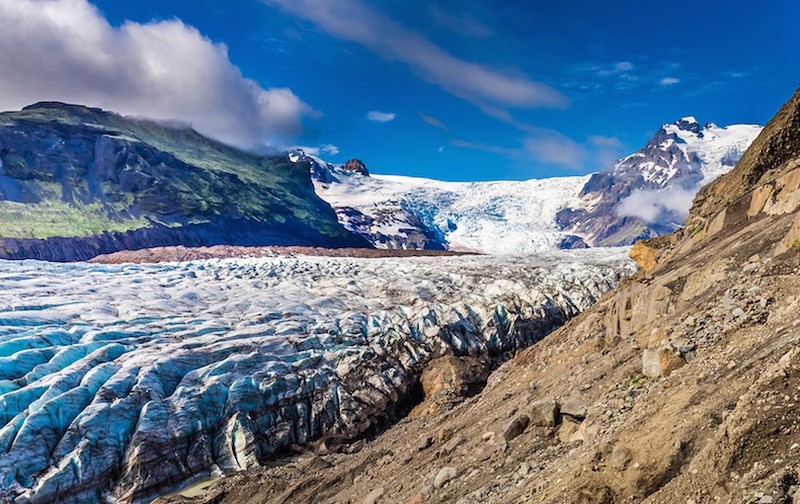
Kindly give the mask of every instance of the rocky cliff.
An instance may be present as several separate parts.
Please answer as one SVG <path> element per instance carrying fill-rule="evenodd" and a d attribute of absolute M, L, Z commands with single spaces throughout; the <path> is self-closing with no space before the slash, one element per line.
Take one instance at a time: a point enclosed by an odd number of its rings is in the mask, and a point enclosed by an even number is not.
<path fill-rule="evenodd" d="M 97 109 L 58 103 L 40 103 L 16 112 L 0 113 L 0 258 L 30 258 L 61 261 L 84 260 L 101 253 L 166 245 L 267 245 L 370 246 L 363 240 L 345 230 L 337 221 L 334 212 L 314 194 L 305 166 L 293 164 L 284 157 L 262 157 L 245 153 L 208 139 L 189 128 L 124 117 Z"/>
<path fill-rule="evenodd" d="M 800 416 L 796 413 L 800 398 L 800 211 L 800 90 L 771 121 L 733 171 L 702 190 L 693 205 L 686 227 L 672 234 L 637 244 L 633 252 L 643 269 L 582 314 L 496 371 L 480 394 L 446 410 L 419 408 L 426 415 L 405 420 L 351 455 L 307 454 L 288 459 L 283 467 L 255 470 L 218 482 L 192 502 L 237 503 L 241 502 L 500 503 L 704 503 L 709 502 L 790 503 L 800 501 Z M 437 380 L 446 389 L 458 394 L 458 380 Z"/>

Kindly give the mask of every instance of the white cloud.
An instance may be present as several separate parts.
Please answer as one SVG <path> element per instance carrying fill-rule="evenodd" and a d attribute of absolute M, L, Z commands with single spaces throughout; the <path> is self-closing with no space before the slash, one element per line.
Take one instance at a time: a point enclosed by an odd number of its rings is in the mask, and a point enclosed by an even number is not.
<path fill-rule="evenodd" d="M 526 138 L 523 142 L 524 148 L 531 157 L 536 160 L 544 163 L 562 166 L 575 169 L 584 167 L 589 157 L 586 147 L 565 136 L 553 131 L 549 133 Z"/>
<path fill-rule="evenodd" d="M 419 33 L 410 29 L 395 21 L 362 0 L 261 0 L 266 3 L 277 6 L 288 12 L 309 20 L 334 37 L 358 43 L 387 59 L 402 62 L 423 79 L 439 86 L 448 93 L 478 104 L 492 103 L 499 106 L 522 107 L 565 107 L 569 101 L 565 96 L 548 85 L 533 81 L 522 75 L 513 75 L 455 57 Z"/>
<path fill-rule="evenodd" d="M 340 150 L 338 146 L 330 144 L 323 144 L 318 146 L 307 146 L 297 145 L 284 148 L 280 150 L 302 150 L 307 155 L 320 157 L 318 156 L 329 155 L 334 156 L 340 153 Z"/>
<path fill-rule="evenodd" d="M 448 133 L 449 129 L 448 126 L 443 122 L 437 119 L 422 112 L 419 112 L 418 115 L 422 121 L 433 127 L 441 130 Z"/>
<path fill-rule="evenodd" d="M 435 5 L 429 5 L 428 12 L 432 19 L 441 26 L 450 30 L 455 33 L 471 38 L 480 39 L 490 36 L 492 32 L 490 28 L 472 16 L 465 12 L 461 12 L 457 14 L 452 14 Z"/>
<path fill-rule="evenodd" d="M 396 117 L 396 113 L 387 113 L 376 111 L 369 111 L 367 114 L 367 118 L 369 121 L 383 123 L 389 122 L 393 121 Z"/>
<path fill-rule="evenodd" d="M 593 146 L 601 148 L 605 148 L 618 149 L 622 147 L 622 143 L 617 137 L 613 137 L 598 135 L 589 135 L 587 139 L 588 143 Z"/>
<path fill-rule="evenodd" d="M 668 86 L 675 85 L 679 83 L 680 83 L 680 79 L 675 77 L 664 77 L 658 82 L 663 86 Z"/>
<path fill-rule="evenodd" d="M 640 189 L 635 190 L 626 198 L 621 201 L 617 211 L 620 216 L 627 216 L 638 217 L 648 223 L 658 222 L 664 212 L 674 212 L 680 218 L 685 218 L 691 206 L 696 190 L 687 190 L 677 185 L 664 190 Z"/>
<path fill-rule="evenodd" d="M 324 144 L 320 146 L 320 150 L 322 154 L 336 155 L 340 153 L 340 149 L 336 146 L 331 144 Z"/>
<path fill-rule="evenodd" d="M 203 133 L 239 147 L 251 148 L 292 137 L 301 131 L 303 117 L 319 114 L 287 88 L 262 88 L 257 82 L 243 77 L 239 69 L 229 61 L 226 45 L 215 43 L 179 20 L 159 21 L 143 24 L 128 21 L 119 27 L 112 27 L 98 10 L 86 0 L 0 0 L 0 110 L 16 109 L 37 101 L 54 100 L 103 107 L 120 113 L 147 116 L 156 119 L 186 121 Z"/>
<path fill-rule="evenodd" d="M 482 151 L 504 156 L 513 157 L 519 156 L 520 152 L 518 149 L 511 148 L 487 144 L 487 143 L 466 141 L 461 139 L 452 139 L 449 145 L 460 148 Z"/>

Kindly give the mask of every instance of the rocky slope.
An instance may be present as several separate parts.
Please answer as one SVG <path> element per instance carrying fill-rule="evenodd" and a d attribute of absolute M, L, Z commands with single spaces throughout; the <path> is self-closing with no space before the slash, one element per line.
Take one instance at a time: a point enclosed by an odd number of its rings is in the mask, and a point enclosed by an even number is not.
<path fill-rule="evenodd" d="M 208 139 L 188 128 L 123 117 L 102 110 L 58 103 L 38 103 L 17 112 L 0 113 L 0 258 L 31 258 L 62 261 L 87 259 L 101 253 L 163 245 L 265 245 L 370 246 L 341 227 L 331 209 L 313 193 L 306 167 L 291 163 L 284 157 L 261 157 L 248 154 Z"/>
<path fill-rule="evenodd" d="M 581 315 L 496 370 L 481 393 L 453 406 L 427 407 L 444 393 L 461 394 L 470 364 L 431 363 L 432 375 L 450 377 L 431 381 L 418 412 L 349 455 L 319 451 L 286 459 L 281 467 L 257 469 L 224 479 L 205 490 L 196 489 L 194 503 L 331 503 L 336 502 L 393 503 L 700 503 L 723 502 L 772 504 L 800 502 L 800 417 L 797 412 L 800 394 L 800 146 L 800 90 L 765 128 L 734 170 L 703 189 L 695 201 L 686 227 L 666 236 L 635 245 L 632 254 L 644 269 Z M 168 501 L 190 502 L 176 495 Z"/>
<path fill-rule="evenodd" d="M 379 431 L 417 401 L 421 373 L 429 361 L 443 355 L 471 356 L 470 367 L 484 373 L 510 353 L 527 346 L 589 306 L 635 268 L 621 250 L 597 250 L 514 259 L 485 256 L 384 258 L 284 257 L 195 261 L 149 265 L 64 264 L 0 261 L 0 465 L 0 503 L 144 502 L 185 483 L 272 462 L 278 455 L 320 438 L 332 449 Z"/>
<path fill-rule="evenodd" d="M 409 177 L 370 175 L 363 163 L 354 159 L 352 164 L 336 167 L 318 158 L 309 158 L 316 192 L 333 206 L 341 224 L 380 248 L 473 250 L 488 253 L 529 253 L 556 248 L 629 245 L 637 240 L 671 232 L 682 224 L 692 197 L 699 188 L 733 167 L 760 130 L 761 126 L 739 125 L 721 127 L 711 124 L 701 127 L 694 118 L 684 118 L 672 124 L 665 124 L 642 149 L 622 159 L 610 170 L 583 177 L 567 177 L 517 182 L 513 181 L 456 183 Z"/>

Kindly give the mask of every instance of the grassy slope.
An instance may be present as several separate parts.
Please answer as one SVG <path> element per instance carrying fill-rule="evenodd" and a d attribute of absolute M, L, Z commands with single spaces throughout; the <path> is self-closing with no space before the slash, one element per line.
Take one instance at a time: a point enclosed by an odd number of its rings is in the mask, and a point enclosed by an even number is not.
<path fill-rule="evenodd" d="M 66 126 L 94 130 L 97 136 L 111 136 L 119 143 L 141 148 L 145 147 L 167 153 L 194 169 L 165 166 L 162 175 L 171 200 L 178 201 L 180 222 L 190 223 L 204 222 L 219 217 L 250 218 L 256 221 L 290 225 L 294 222 L 302 222 L 325 236 L 337 238 L 347 236 L 332 214 L 313 192 L 306 169 L 280 158 L 263 157 L 244 152 L 209 139 L 188 128 L 175 128 L 144 120 L 135 120 L 91 108 L 44 103 L 18 112 L 0 114 L 0 127 L 20 127 L 46 131 Z M 104 192 L 115 196 L 108 201 L 68 201 L 59 185 L 37 180 L 37 188 L 44 202 L 36 204 L 23 204 L 0 200 L 0 237 L 29 238 L 94 235 L 104 231 L 124 231 L 142 228 L 154 223 L 175 224 L 174 212 L 140 211 L 131 208 L 135 196 L 104 184 Z M 25 163 L 24 159 L 6 155 L 6 163 Z M 80 190 L 86 181 L 72 181 Z"/>

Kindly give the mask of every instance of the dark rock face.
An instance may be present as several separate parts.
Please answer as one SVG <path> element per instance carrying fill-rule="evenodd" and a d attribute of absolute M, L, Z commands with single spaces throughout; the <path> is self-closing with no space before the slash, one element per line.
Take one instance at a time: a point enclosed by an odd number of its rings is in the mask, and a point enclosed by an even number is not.
<path fill-rule="evenodd" d="M 580 249 L 585 249 L 589 247 L 581 237 L 573 235 L 565 235 L 558 244 L 558 248 L 563 250 Z"/>
<path fill-rule="evenodd" d="M 378 212 L 376 216 L 369 216 L 352 207 L 340 207 L 335 209 L 340 222 L 344 223 L 347 229 L 382 248 L 412 250 L 447 250 L 446 243 L 438 236 L 436 232 L 427 227 L 413 212 L 401 207 L 389 207 Z M 397 225 L 397 232 L 393 233 L 377 231 L 374 229 L 381 229 L 380 223 L 390 226 Z"/>
<path fill-rule="evenodd" d="M 191 247 L 218 245 L 254 246 L 281 245 L 321 246 L 331 248 L 347 247 L 349 243 L 358 241 L 333 239 L 321 241 L 318 232 L 303 222 L 298 222 L 289 230 L 285 226 L 245 219 L 222 219 L 215 222 L 193 224 L 177 227 L 158 225 L 125 232 L 109 232 L 87 237 L 53 237 L 45 239 L 17 238 L 3 238 L 0 242 L 0 258 L 14 260 L 31 259 L 60 262 L 85 261 L 102 254 L 128 250 L 137 250 L 154 247 L 181 245 Z"/>
<path fill-rule="evenodd" d="M 345 228 L 378 248 L 409 250 L 448 250 L 447 243 L 442 233 L 422 221 L 418 213 L 399 201 L 393 201 L 378 208 L 371 216 L 351 206 L 334 206 L 338 220 Z M 314 183 L 324 186 L 343 183 L 358 184 L 362 182 L 361 176 L 369 177 L 369 173 L 365 165 L 359 159 L 352 159 L 340 167 L 309 157 L 304 160 L 310 164 L 309 169 L 311 178 Z M 451 231 L 456 228 L 453 223 Z"/>
<path fill-rule="evenodd" d="M 361 174 L 359 175 L 369 176 L 369 173 L 365 164 L 361 160 L 353 158 L 347 161 L 341 168 L 346 171 Z"/>
<path fill-rule="evenodd" d="M 79 106 L 44 103 L 13 113 L 0 114 L 0 211 L 15 211 L 19 221 L 13 229 L 0 227 L 0 259 L 85 260 L 99 253 L 166 245 L 267 245 L 370 246 L 367 242 L 345 230 L 337 221 L 334 211 L 315 195 L 306 172 L 286 159 L 253 156 L 204 138 L 192 130 L 179 130 Z M 46 220 L 41 213 L 52 210 L 53 215 Z"/>

